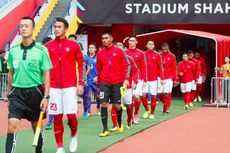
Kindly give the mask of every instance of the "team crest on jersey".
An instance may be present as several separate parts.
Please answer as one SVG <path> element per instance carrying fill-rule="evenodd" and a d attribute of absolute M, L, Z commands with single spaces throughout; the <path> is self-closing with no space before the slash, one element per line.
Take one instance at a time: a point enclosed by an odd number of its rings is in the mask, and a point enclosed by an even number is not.
<path fill-rule="evenodd" d="M 155 59 L 155 57 L 152 58 Z"/>
<path fill-rule="evenodd" d="M 116 56 L 116 53 L 113 53 L 113 56 Z"/>
<path fill-rule="evenodd" d="M 68 53 L 70 50 L 70 48 L 65 48 L 65 49 Z"/>
<path fill-rule="evenodd" d="M 190 68 L 190 66 L 187 67 Z"/>
<path fill-rule="evenodd" d="M 170 58 L 167 59 L 170 60 Z"/>
<path fill-rule="evenodd" d="M 134 56 L 137 58 L 138 58 L 138 55 Z"/>

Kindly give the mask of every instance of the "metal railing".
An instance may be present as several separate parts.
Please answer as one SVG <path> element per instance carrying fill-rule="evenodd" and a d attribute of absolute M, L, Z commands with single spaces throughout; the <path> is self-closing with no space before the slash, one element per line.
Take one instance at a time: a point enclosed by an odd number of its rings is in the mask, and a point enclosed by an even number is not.
<path fill-rule="evenodd" d="M 4 45 L 2 49 L 3 50 L 5 50 L 7 47 L 9 49 L 10 48 L 10 44 L 12 40 L 15 36 L 17 33 L 20 35 L 20 33 L 18 33 L 19 27 L 18 25 L 17 25 L 11 34 L 9 38 Z M 40 16 L 39 11 L 44 1 L 46 2 L 44 3 L 48 3 L 48 0 L 40 0 L 40 1 L 36 8 L 33 12 L 31 16 L 31 17 L 35 18 L 33 17 L 37 14 L 39 16 Z"/>
<path fill-rule="evenodd" d="M 230 78 L 220 77 L 213 77 L 211 81 L 211 102 L 212 104 L 216 104 L 218 106 L 216 107 L 221 106 L 227 106 L 229 109 L 230 105 Z"/>
<path fill-rule="evenodd" d="M 1 73 L 0 76 L 0 100 L 2 100 L 7 97 L 7 95 L 8 91 L 7 93 L 8 87 L 8 73 Z"/>
<path fill-rule="evenodd" d="M 57 16 L 53 17 L 52 16 L 51 22 L 48 27 L 48 28 L 44 34 L 43 33 L 41 43 L 45 38 L 46 37 L 49 35 L 52 35 L 53 33 L 53 25 L 55 21 L 56 17 Z M 66 15 L 70 15 L 70 13 L 69 12 L 72 0 L 70 0 L 63 13 L 62 13 L 61 17 L 65 17 Z"/>

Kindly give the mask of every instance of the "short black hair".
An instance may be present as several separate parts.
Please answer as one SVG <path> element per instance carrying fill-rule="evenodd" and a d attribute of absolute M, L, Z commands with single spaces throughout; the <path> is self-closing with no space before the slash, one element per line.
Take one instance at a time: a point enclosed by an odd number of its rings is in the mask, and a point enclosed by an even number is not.
<path fill-rule="evenodd" d="M 31 20 L 31 21 L 33 25 L 34 28 L 35 26 L 35 22 L 33 18 L 28 16 L 24 16 L 26 17 L 22 17 L 21 20 Z"/>
<path fill-rule="evenodd" d="M 187 51 L 188 54 L 194 54 L 194 51 L 190 49 L 190 50 Z"/>
<path fill-rule="evenodd" d="M 56 18 L 54 23 L 58 22 L 62 22 L 65 26 L 67 29 L 69 26 L 69 24 L 67 20 L 63 18 L 59 17 Z"/>
<path fill-rule="evenodd" d="M 74 39 L 77 40 L 77 36 L 74 34 L 70 34 L 68 37 L 68 38 L 72 37 L 76 38 Z"/>
<path fill-rule="evenodd" d="M 130 37 L 129 35 L 129 40 L 131 38 L 135 38 L 137 41 L 137 36 L 135 35 L 131 35 Z"/>
<path fill-rule="evenodd" d="M 89 46 L 92 45 L 94 45 L 96 49 L 97 47 L 97 46 L 95 42 L 93 42 L 89 43 Z"/>
<path fill-rule="evenodd" d="M 147 42 L 147 43 L 151 41 L 151 42 L 155 43 L 153 39 L 149 39 Z"/>
<path fill-rule="evenodd" d="M 200 51 L 198 50 L 196 50 L 195 53 L 199 53 L 200 55 Z"/>
<path fill-rule="evenodd" d="M 188 53 L 187 52 L 183 52 L 182 55 L 183 56 L 184 55 L 188 55 Z"/>
<path fill-rule="evenodd" d="M 112 35 L 111 31 L 104 31 L 104 33 L 103 31 L 101 35 L 103 35 L 107 34 L 111 36 L 112 36 Z"/>

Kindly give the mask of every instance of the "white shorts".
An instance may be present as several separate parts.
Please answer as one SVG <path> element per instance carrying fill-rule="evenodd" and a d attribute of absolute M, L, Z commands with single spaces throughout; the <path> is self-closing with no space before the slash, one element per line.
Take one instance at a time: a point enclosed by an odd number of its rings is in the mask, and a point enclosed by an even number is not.
<path fill-rule="evenodd" d="M 197 86 L 195 82 L 195 80 L 193 80 L 192 83 L 192 90 L 197 90 Z"/>
<path fill-rule="evenodd" d="M 132 104 L 132 101 L 133 93 L 132 89 L 128 89 L 126 92 L 125 96 L 123 97 L 122 98 L 123 103 L 124 101 L 124 104 L 128 105 Z"/>
<path fill-rule="evenodd" d="M 154 81 L 147 81 L 147 83 L 143 90 L 145 93 L 150 93 L 152 95 L 156 96 L 157 95 L 158 85 L 158 81 L 156 80 Z"/>
<path fill-rule="evenodd" d="M 53 115 L 61 114 L 65 114 L 63 115 L 70 114 L 76 114 L 77 112 L 77 91 L 76 87 L 71 87 L 69 88 L 60 89 L 58 88 L 50 88 L 50 92 L 49 109 L 49 114 L 55 114 Z"/>
<path fill-rule="evenodd" d="M 172 79 L 164 79 L 166 80 L 161 80 L 163 81 L 162 88 L 160 92 L 161 93 L 171 93 L 171 91 L 172 93 L 173 83 Z"/>
<path fill-rule="evenodd" d="M 202 84 L 203 80 L 202 82 L 203 79 L 201 75 L 198 79 L 197 85 L 198 84 Z"/>
<path fill-rule="evenodd" d="M 133 90 L 133 95 L 137 95 L 142 96 L 143 88 L 143 81 L 140 80 L 139 79 L 135 90 Z"/>
<path fill-rule="evenodd" d="M 182 93 L 191 92 L 192 86 L 192 82 L 189 82 L 185 83 L 181 83 L 180 85 L 181 91 Z"/>

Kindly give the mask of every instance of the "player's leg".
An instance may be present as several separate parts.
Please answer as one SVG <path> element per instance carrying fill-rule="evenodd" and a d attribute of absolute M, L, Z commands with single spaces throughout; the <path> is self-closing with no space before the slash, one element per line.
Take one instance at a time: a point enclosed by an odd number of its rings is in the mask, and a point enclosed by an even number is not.
<path fill-rule="evenodd" d="M 48 117 L 48 122 L 45 128 L 47 130 L 51 130 L 52 128 L 53 121 L 54 119 L 54 115 L 49 114 Z"/>
<path fill-rule="evenodd" d="M 62 99 L 63 97 L 63 93 L 62 89 L 50 88 L 50 97 L 48 110 L 50 115 L 51 114 L 54 115 L 54 133 L 57 146 L 57 153 L 61 152 L 60 153 L 64 152 L 64 147 L 63 138 L 64 128 L 62 120 L 63 116 L 63 103 Z"/>
<path fill-rule="evenodd" d="M 141 103 L 142 89 L 142 84 L 141 80 L 139 80 L 137 86 L 135 90 L 133 90 L 133 97 L 134 113 L 134 117 L 133 122 L 136 124 L 138 124 L 139 120 L 139 116 L 138 115 Z"/>
<path fill-rule="evenodd" d="M 190 107 L 192 107 L 193 106 L 193 102 L 191 97 L 192 83 L 193 82 L 187 82 L 185 87 L 187 102 Z"/>
<path fill-rule="evenodd" d="M 187 94 L 185 86 L 185 83 L 181 83 L 180 86 L 183 97 L 184 105 L 184 109 L 188 109 L 189 108 L 188 97 L 187 99 Z"/>
<path fill-rule="evenodd" d="M 123 101 L 127 109 L 126 108 L 127 116 L 127 128 L 130 129 L 132 125 L 133 111 L 132 97 L 133 97 L 132 89 L 128 89 L 125 96 L 123 97 L 122 98 Z"/>
<path fill-rule="evenodd" d="M 142 91 L 142 95 L 141 100 L 144 107 L 145 111 L 143 115 L 143 118 L 146 119 L 149 117 L 149 112 L 148 103 L 148 99 L 147 95 L 149 88 L 149 83 L 148 81 L 145 87 L 144 87 Z"/>
<path fill-rule="evenodd" d="M 115 106 L 116 110 L 117 117 L 118 127 L 119 127 L 118 130 L 119 132 L 123 132 L 122 116 L 121 98 L 120 88 L 122 87 L 122 84 L 114 84 L 113 86 L 112 84 L 111 97 L 111 103 Z"/>
<path fill-rule="evenodd" d="M 113 128 L 110 129 L 111 132 L 117 131 L 118 129 L 117 115 L 115 106 L 112 105 L 111 112 L 111 119 L 113 124 Z"/>
<path fill-rule="evenodd" d="M 91 85 L 89 85 L 89 89 L 88 98 L 88 104 L 87 102 L 88 106 L 87 105 L 88 108 L 87 113 L 87 117 L 90 117 L 91 115 L 91 106 L 92 102 L 91 99 L 93 91 L 93 87 L 92 89 Z"/>
<path fill-rule="evenodd" d="M 85 86 L 84 89 L 83 95 L 81 96 L 83 100 L 83 119 L 87 119 L 88 104 L 89 97 L 88 93 L 89 95 L 89 86 Z"/>
<path fill-rule="evenodd" d="M 20 94 L 20 93 L 17 88 L 13 88 L 8 97 L 9 101 L 8 111 L 9 109 L 8 118 L 8 124 L 7 135 L 5 145 L 5 153 L 15 153 L 16 145 L 16 135 L 19 130 L 20 125 L 20 121 L 24 114 L 24 111 L 18 106 L 19 102 L 18 94 Z"/>
<path fill-rule="evenodd" d="M 197 86 L 194 80 L 192 82 L 192 86 L 191 95 L 192 101 L 197 102 L 197 97 L 196 99 L 197 95 Z"/>
<path fill-rule="evenodd" d="M 69 148 L 70 152 L 76 152 L 78 144 L 77 139 L 78 121 L 76 115 L 77 109 L 78 111 L 78 106 L 76 102 L 77 100 L 77 91 L 76 87 L 72 87 L 64 89 L 63 90 L 63 104 L 64 116 L 65 114 L 67 115 L 68 123 L 71 133 L 70 137 L 70 141 Z"/>
<path fill-rule="evenodd" d="M 172 94 L 171 94 L 173 86 L 173 82 L 172 79 L 166 79 L 165 81 L 164 79 L 163 90 L 163 94 L 164 92 L 163 99 L 164 103 L 163 114 L 168 114 L 170 112 L 170 108 L 172 99 Z"/>
<path fill-rule="evenodd" d="M 153 81 L 149 82 L 149 88 L 151 96 L 151 111 L 149 117 L 149 119 L 154 119 L 154 115 L 156 107 L 156 104 L 157 100 L 156 99 L 157 91 L 158 85 L 157 87 L 158 82 L 156 81 Z"/>
<path fill-rule="evenodd" d="M 109 135 L 108 126 L 108 108 L 111 92 L 111 85 L 105 84 L 106 83 L 101 83 L 100 86 L 100 95 L 101 111 L 101 117 L 103 128 L 102 134 L 101 132 L 99 135 L 100 137 L 104 137 Z"/>

